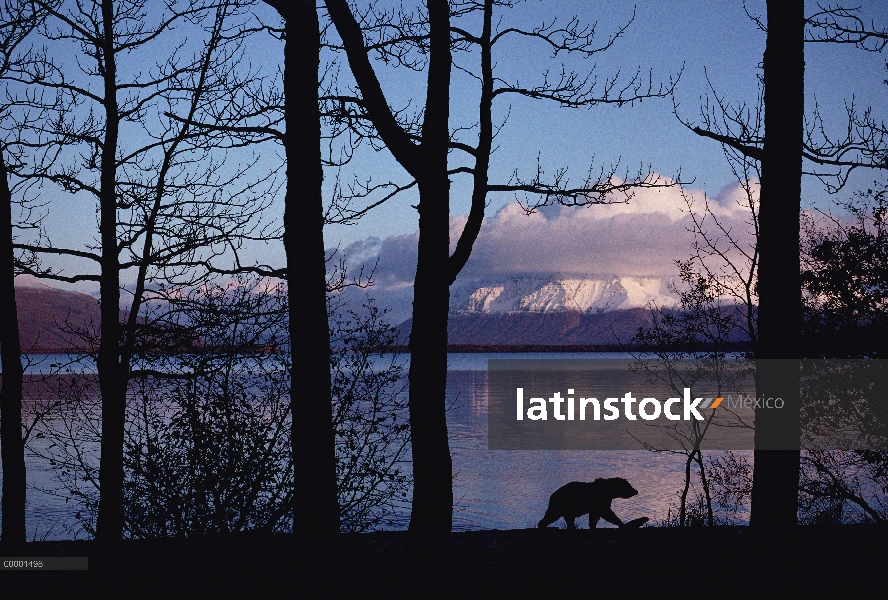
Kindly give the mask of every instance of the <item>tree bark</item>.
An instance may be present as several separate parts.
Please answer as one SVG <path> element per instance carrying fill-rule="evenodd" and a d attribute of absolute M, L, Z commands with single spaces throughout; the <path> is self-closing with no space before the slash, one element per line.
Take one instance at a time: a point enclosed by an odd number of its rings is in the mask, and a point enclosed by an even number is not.
<path fill-rule="evenodd" d="M 756 390 L 759 397 L 781 397 L 786 405 L 781 409 L 760 409 L 756 411 L 755 458 L 750 524 L 758 528 L 797 525 L 798 481 L 800 464 L 799 445 L 799 395 L 798 366 L 788 361 L 779 363 L 769 359 L 790 359 L 798 357 L 802 317 L 799 238 L 804 115 L 804 4 L 801 0 L 783 1 L 770 0 L 767 6 L 767 43 L 764 58 L 765 133 L 762 156 L 758 285 L 759 301 L 758 323 L 759 335 L 756 350 Z"/>
<path fill-rule="evenodd" d="M 488 170 L 493 132 L 491 113 L 493 94 L 491 39 L 493 2 L 485 1 L 483 31 L 481 40 L 482 92 L 479 110 L 479 143 L 475 152 L 474 187 L 470 214 L 453 256 L 449 256 L 449 180 L 447 172 L 447 156 L 449 145 L 450 84 L 452 61 L 450 41 L 450 6 L 445 0 L 428 0 L 429 36 L 429 65 L 427 79 L 425 112 L 419 146 L 400 126 L 389 107 L 369 58 L 360 27 L 344 0 L 325 0 L 328 11 L 343 42 L 352 72 L 361 90 L 363 106 L 387 148 L 406 171 L 416 179 L 420 194 L 418 259 L 414 287 L 413 318 L 410 339 L 409 402 L 414 485 L 409 531 L 423 536 L 448 534 L 452 527 L 452 467 L 446 422 L 447 326 L 449 307 L 449 287 L 467 261 L 482 223 L 488 186 Z"/>
<path fill-rule="evenodd" d="M 479 42 L 481 53 L 481 90 L 479 102 L 479 118 L 478 122 L 479 132 L 478 144 L 475 153 L 475 166 L 473 170 L 473 189 L 470 213 L 450 260 L 449 283 L 452 284 L 470 257 L 474 243 L 479 235 L 483 221 L 489 187 L 489 167 L 492 150 L 493 134 L 492 108 L 494 97 L 494 85 L 492 51 L 493 44 L 492 33 L 493 0 L 485 0 L 483 10 L 482 33 Z"/>
<path fill-rule="evenodd" d="M 112 0 L 103 0 L 101 6 L 103 29 L 102 46 L 105 122 L 101 159 L 99 210 L 100 220 L 99 226 L 101 250 L 100 299 L 100 339 L 97 364 L 102 410 L 102 430 L 99 478 L 100 482 L 100 498 L 97 521 L 96 538 L 102 542 L 112 542 L 121 539 L 124 523 L 123 494 L 124 473 L 123 452 L 125 427 L 127 382 L 121 367 L 119 349 L 121 327 L 119 314 L 120 272 L 117 227 L 116 159 L 120 122 L 117 98 L 116 63 L 114 40 L 114 8 Z"/>
<path fill-rule="evenodd" d="M 287 261 L 291 373 L 292 447 L 298 508 L 294 512 L 294 531 L 307 534 L 332 535 L 340 531 L 330 371 L 330 338 L 326 302 L 326 261 L 323 235 L 324 217 L 322 182 L 321 128 L 318 96 L 321 41 L 317 10 L 314 0 L 299 0 L 281 5 L 280 11 L 285 20 L 285 55 L 284 78 L 286 135 L 284 142 L 287 164 L 287 180 L 284 223 L 284 242 Z"/>
<path fill-rule="evenodd" d="M 421 147 L 426 166 L 424 174 L 418 181 L 420 195 L 418 256 L 414 290 L 413 320 L 410 337 L 409 400 L 414 479 L 410 531 L 424 535 L 448 534 L 452 527 L 452 467 L 446 421 L 447 325 L 449 309 L 449 180 L 447 169 L 449 142 L 450 79 L 451 75 L 450 10 L 447 0 L 428 0 L 430 53 Z"/>
<path fill-rule="evenodd" d="M 0 451 L 2 455 L 3 478 L 2 483 L 2 543 L 7 548 L 23 545 L 26 540 L 25 519 L 26 487 L 26 472 L 22 434 L 23 371 L 22 367 L 18 317 L 14 284 L 14 262 L 12 208 L 12 199 L 4 157 L 0 151 L 0 314 L 3 320 L 0 330 L 0 352 L 2 356 L 2 386 L 0 390 Z"/>
<path fill-rule="evenodd" d="M 410 337 L 409 400 L 414 486 L 409 531 L 423 535 L 449 533 L 452 525 L 452 467 L 446 421 L 447 325 L 449 306 L 449 281 L 442 276 L 446 271 L 449 252 L 449 183 L 445 172 L 443 176 L 431 177 L 420 185 L 418 259 L 414 287 L 413 319 Z"/>

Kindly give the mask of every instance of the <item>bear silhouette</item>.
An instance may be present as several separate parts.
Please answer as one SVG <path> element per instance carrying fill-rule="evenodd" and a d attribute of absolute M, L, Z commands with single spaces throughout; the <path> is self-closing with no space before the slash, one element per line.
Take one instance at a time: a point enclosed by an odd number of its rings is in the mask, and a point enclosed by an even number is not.
<path fill-rule="evenodd" d="M 611 502 L 616 498 L 631 498 L 639 493 L 624 478 L 615 478 L 603 479 L 599 478 L 592 482 L 571 482 L 556 490 L 550 497 L 547 511 L 538 524 L 538 528 L 544 528 L 563 516 L 569 529 L 575 529 L 575 518 L 588 513 L 590 529 L 595 527 L 601 518 L 621 528 L 624 524 L 611 509 Z M 649 519 L 643 518 L 630 521 L 631 526 L 640 526 Z"/>

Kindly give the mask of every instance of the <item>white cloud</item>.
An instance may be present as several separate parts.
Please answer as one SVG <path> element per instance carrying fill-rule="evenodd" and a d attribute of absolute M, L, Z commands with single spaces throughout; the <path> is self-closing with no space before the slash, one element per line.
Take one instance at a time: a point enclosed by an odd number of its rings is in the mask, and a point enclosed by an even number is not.
<path fill-rule="evenodd" d="M 745 205 L 746 193 L 738 183 L 725 186 L 715 197 L 706 198 L 703 191 L 676 187 L 638 190 L 630 203 L 582 207 L 548 206 L 529 216 L 514 202 L 507 204 L 485 221 L 460 280 L 495 278 L 502 275 L 541 274 L 590 275 L 612 274 L 627 277 L 655 277 L 667 280 L 677 278 L 676 261 L 690 257 L 694 238 L 687 200 L 699 214 L 707 202 L 711 213 L 735 239 L 750 241 L 749 210 Z M 381 298 L 403 293 L 415 274 L 417 234 L 377 239 L 373 238 L 344 247 L 341 254 L 352 267 L 362 264 L 372 267 L 378 258 L 374 287 L 370 293 Z M 466 222 L 464 214 L 451 218 L 451 239 L 453 248 Z M 710 216 L 705 222 L 712 233 L 717 233 Z M 756 195 L 758 186 L 754 182 L 753 189 Z"/>

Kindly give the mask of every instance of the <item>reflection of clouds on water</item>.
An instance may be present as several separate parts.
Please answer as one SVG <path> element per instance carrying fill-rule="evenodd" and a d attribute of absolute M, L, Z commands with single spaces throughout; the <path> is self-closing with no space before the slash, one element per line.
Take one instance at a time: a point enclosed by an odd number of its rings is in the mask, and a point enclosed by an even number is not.
<path fill-rule="evenodd" d="M 473 414 L 487 414 L 487 376 L 486 372 L 471 371 L 470 374 L 470 380 L 468 385 L 469 389 L 469 405 Z"/>

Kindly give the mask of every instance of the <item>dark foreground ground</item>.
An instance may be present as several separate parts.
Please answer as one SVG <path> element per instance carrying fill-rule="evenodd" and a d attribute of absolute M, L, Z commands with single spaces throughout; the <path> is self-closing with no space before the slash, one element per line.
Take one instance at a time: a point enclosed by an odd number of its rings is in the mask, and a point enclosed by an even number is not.
<path fill-rule="evenodd" d="M 442 551 L 411 544 L 405 532 L 341 535 L 329 554 L 315 544 L 306 544 L 291 535 L 244 535 L 176 541 L 126 541 L 106 550 L 89 541 L 29 543 L 18 556 L 89 556 L 88 572 L 0 572 L 0 598 L 304 598 L 414 598 L 587 597 L 591 598 L 638 597 L 675 598 L 711 597 L 804 598 L 840 597 L 884 598 L 888 589 L 888 528 L 877 526 L 803 527 L 781 534 L 738 528 L 717 528 L 566 531 L 559 529 L 467 532 L 452 534 Z"/>

